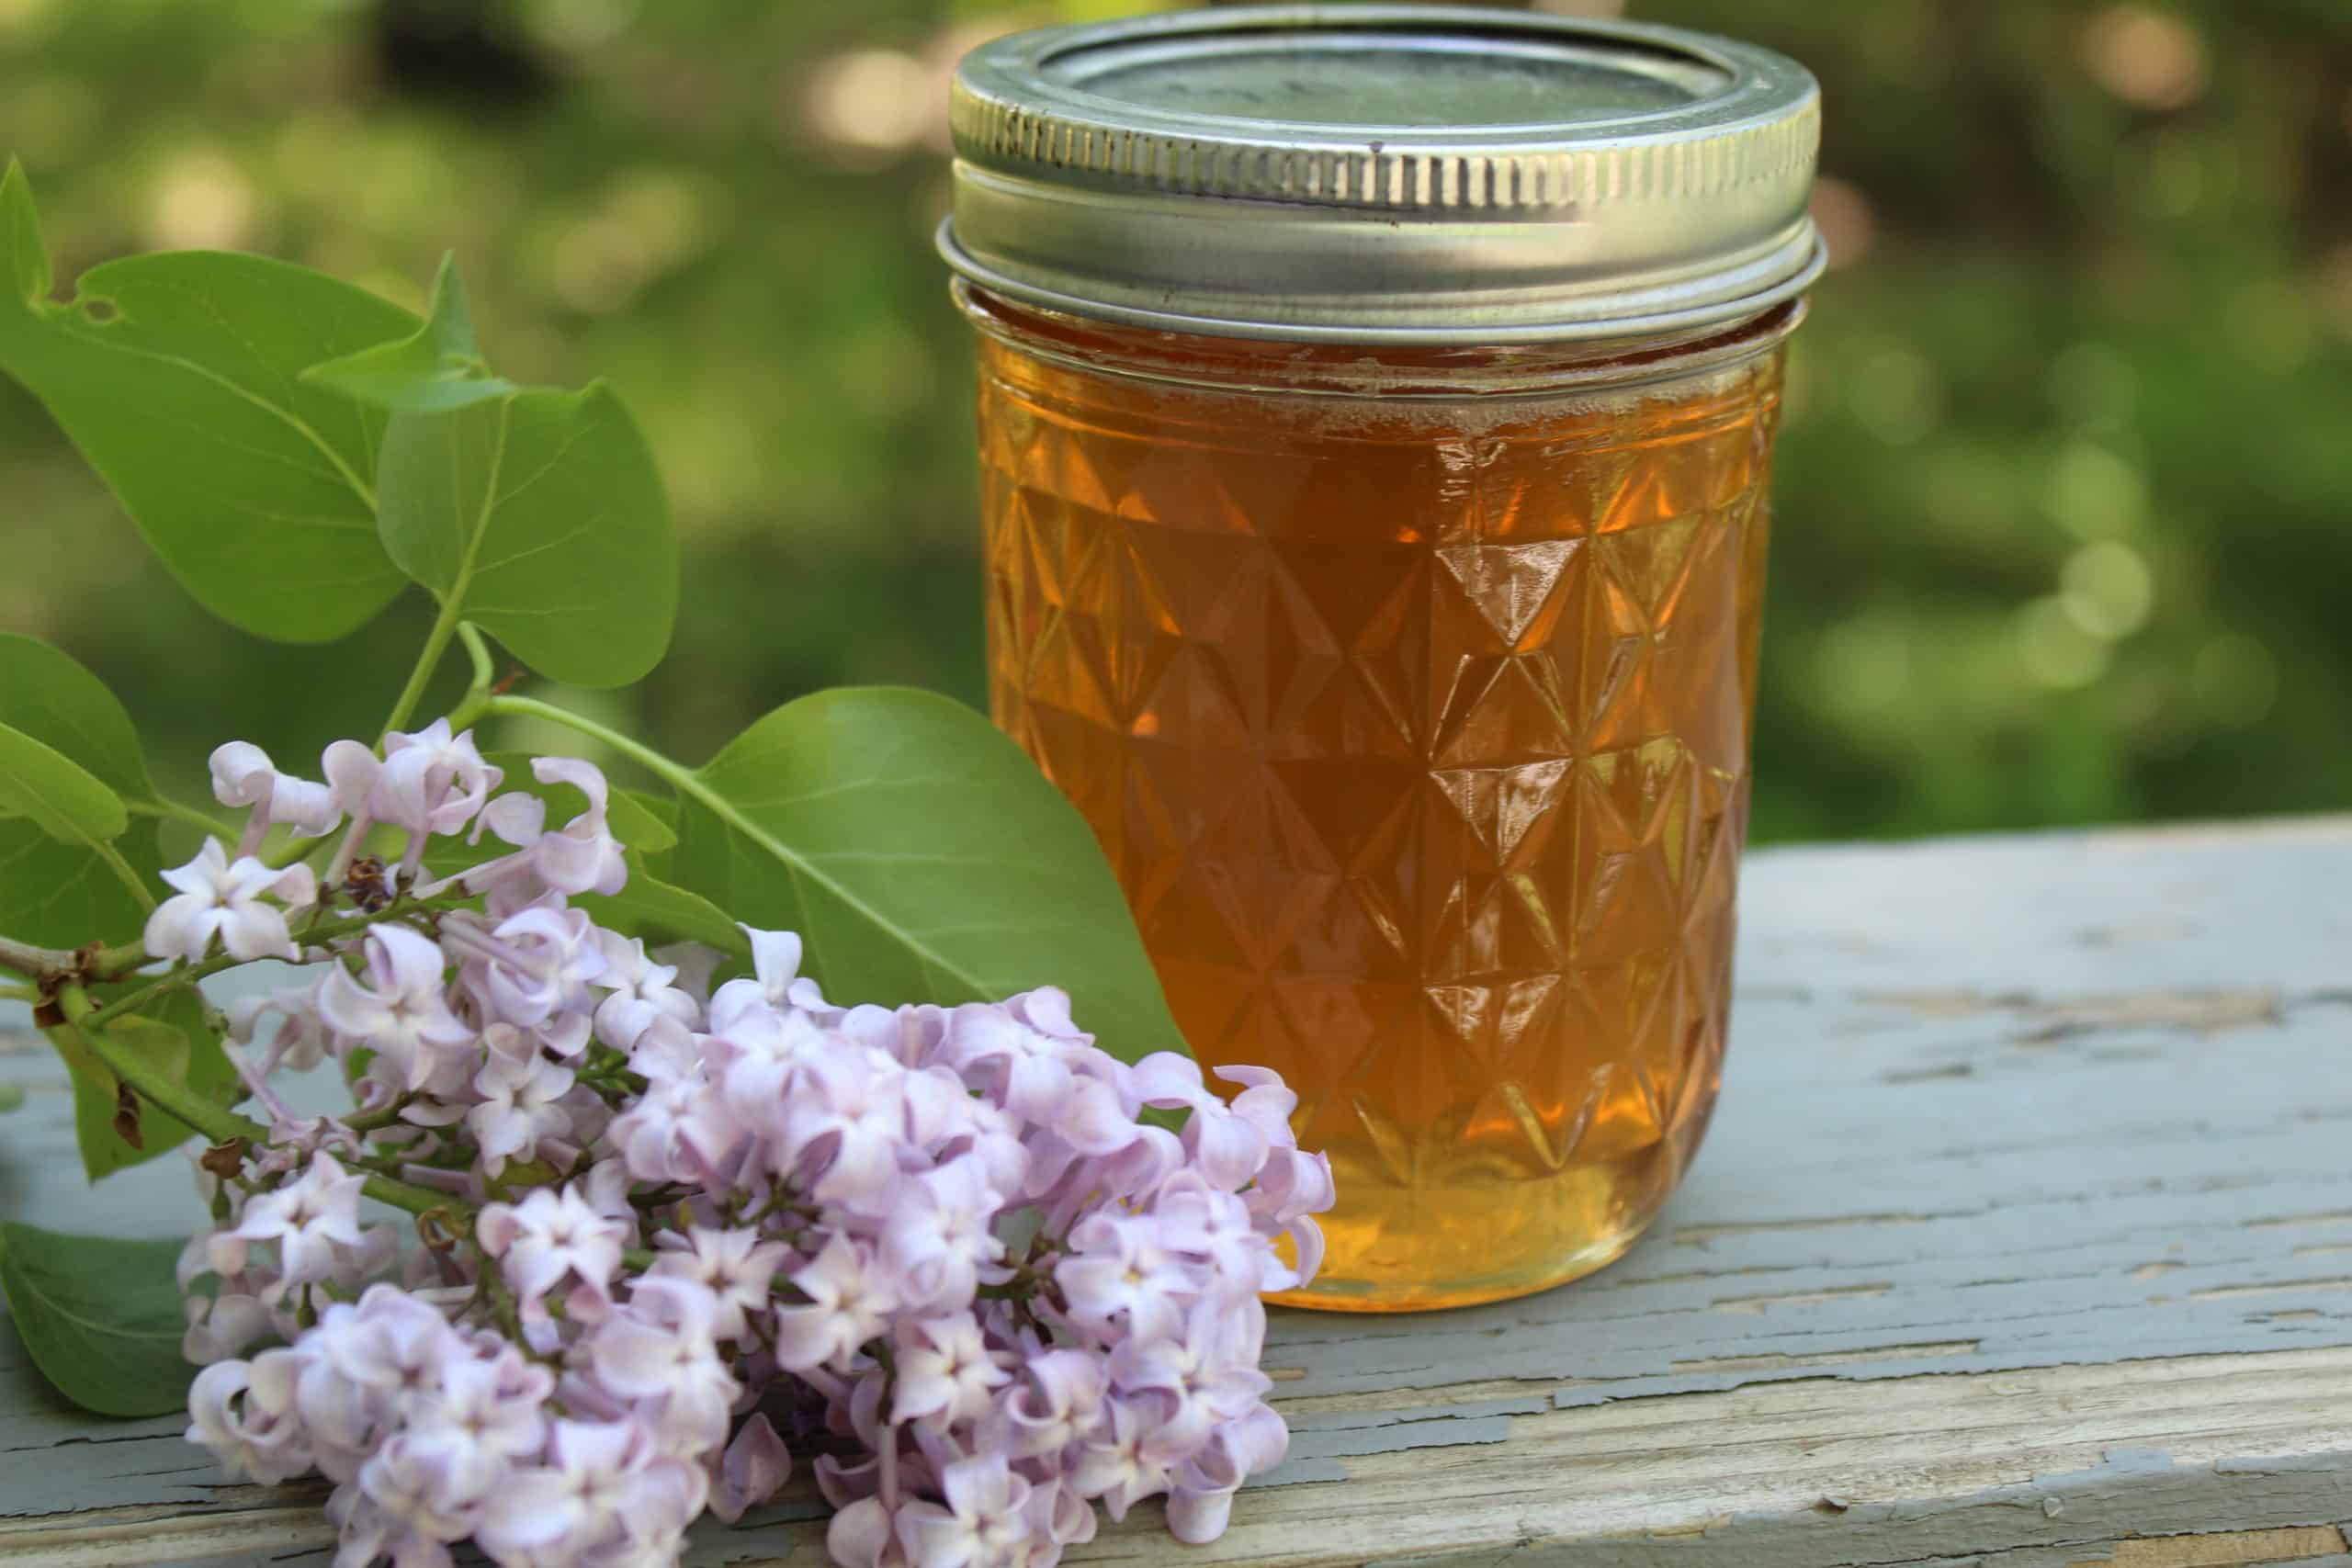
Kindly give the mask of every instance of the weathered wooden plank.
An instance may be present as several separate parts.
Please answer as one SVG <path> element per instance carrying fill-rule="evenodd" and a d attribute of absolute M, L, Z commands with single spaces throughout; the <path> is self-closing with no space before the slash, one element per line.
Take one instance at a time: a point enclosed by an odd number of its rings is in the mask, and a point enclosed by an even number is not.
<path fill-rule="evenodd" d="M 1755 856 L 1744 890 L 1740 992 L 1722 1110 L 1701 1160 L 1653 1235 L 1608 1272 L 1563 1292 L 1469 1312 L 1397 1320 L 1279 1314 L 1269 1356 L 1296 1436 L 1292 1458 L 1197 1562 L 1791 1564 L 1985 1561 L 2022 1568 L 2258 1560 L 2119 1555 L 2118 1541 L 2169 1535 L 2205 1553 L 2294 1541 L 2292 1561 L 2346 1554 L 2324 1534 L 2352 1516 L 2352 822 L 1780 852 Z M 43 1400 L 11 1338 L 0 1333 L 0 1562 L 169 1562 L 250 1531 L 287 1551 L 318 1539 L 316 1515 L 221 1483 L 164 1422 L 98 1428 Z M 196 1218 L 181 1169 L 151 1168 L 82 1191 L 53 1064 L 0 1043 L 0 1079 L 28 1083 L 35 1103 L 0 1124 L 0 1213 L 132 1233 L 173 1234 Z M 818 1561 L 808 1540 L 781 1556 L 766 1527 L 706 1535 L 695 1561 Z M 1165 1538 L 1115 1530 L 1071 1561 L 1167 1560 Z"/>
<path fill-rule="evenodd" d="M 2135 1537 L 2220 1538 L 2293 1528 L 2336 1551 L 2321 1531 L 2352 1519 L 2352 1410 L 2313 1393 L 2352 1382 L 2352 1350 L 2200 1358 L 1861 1383 L 1780 1384 L 1723 1393 L 1670 1396 L 1519 1416 L 1506 1442 L 1362 1457 L 1351 1480 L 1281 1487 L 1250 1497 L 1223 1541 L 1178 1553 L 1146 1530 L 1114 1530 L 1069 1558 L 1074 1563 L 1171 1562 L 1339 1568 L 1376 1561 L 1393 1568 L 1500 1562 L 1584 1568 L 1838 1568 L 1982 1560 L 2027 1568 L 2120 1560 L 2117 1544 Z M 212 1515 L 175 1512 L 0 1527 L 0 1562 L 62 1564 L 180 1562 L 212 1536 Z M 812 1568 L 823 1559 L 806 1499 L 748 1528 L 703 1532 L 695 1568 L 758 1563 Z M 258 1488 L 230 1488 L 239 1530 L 284 1552 L 326 1538 L 316 1510 L 254 1508 Z M 2143 1435 L 2132 1445 L 2114 1440 L 2119 1428 Z"/>
<path fill-rule="evenodd" d="M 2123 1537 L 2337 1524 L 2352 1498 L 2352 1415 L 2314 1416 L 2313 1382 L 2344 1378 L 2352 1357 L 2334 1351 L 2060 1368 L 1866 1384 L 1831 1382 L 1634 1401 L 1525 1417 L 1502 1447 L 1374 1456 L 1355 1461 L 1351 1483 L 1283 1488 L 1250 1499 L 1227 1540 L 1203 1551 L 1197 1560 L 1325 1568 L 1373 1559 L 1402 1568 L 1442 1563 L 1815 1568 L 2008 1553 L 2034 1568 L 2105 1557 Z M 1085 1561 L 1150 1561 L 1149 1546 L 1122 1535 Z M 2117 1444 L 2116 1430 L 2145 1433 L 2138 1445 Z"/>

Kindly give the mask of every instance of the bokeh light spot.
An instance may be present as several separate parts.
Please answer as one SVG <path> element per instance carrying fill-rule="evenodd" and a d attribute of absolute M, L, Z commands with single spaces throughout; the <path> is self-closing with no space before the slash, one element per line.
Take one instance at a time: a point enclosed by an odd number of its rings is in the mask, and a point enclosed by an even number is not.
<path fill-rule="evenodd" d="M 248 240 L 256 205 L 254 188 L 234 164 L 213 151 L 190 151 L 175 155 L 162 167 L 154 182 L 146 228 L 152 243 L 161 249 L 235 249 Z"/>
<path fill-rule="evenodd" d="M 2087 440 L 2075 440 L 2061 448 L 2048 474 L 2041 498 L 2046 515 L 2067 532 L 2086 542 L 2136 532 L 2146 517 L 2149 494 L 2147 480 L 2140 468 L 2105 446 Z"/>
<path fill-rule="evenodd" d="M 535 39 L 554 48 L 573 51 L 589 50 L 617 39 L 638 17 L 639 0 L 535 0 L 524 9 L 524 24 Z"/>
<path fill-rule="evenodd" d="M 54 0 L 0 0 L 0 34 L 17 33 L 29 33 L 45 19 L 54 5 Z"/>
<path fill-rule="evenodd" d="M 1811 197 L 1811 213 L 1823 236 L 1827 251 L 1827 266 L 1838 269 L 1858 262 L 1869 252 L 1875 235 L 1876 222 L 1870 204 L 1860 188 L 1843 179 L 1826 175 L 1818 177 Z"/>
<path fill-rule="evenodd" d="M 2178 109 L 2195 102 L 2205 91 L 2208 74 L 2206 52 L 2199 34 L 2181 17 L 2147 6 L 2126 4 L 2109 6 L 2093 18 L 2083 34 L 2082 53 L 2085 64 L 2094 80 L 2114 96 L 2135 107 L 2153 110 Z"/>
<path fill-rule="evenodd" d="M 2069 558 L 2062 571 L 2062 599 L 2068 615 L 2080 628 L 2101 640 L 2115 641 L 2133 635 L 2146 624 L 2155 603 L 2154 577 L 2145 559 L 2133 547 L 2118 540 L 2104 540 L 2083 547 Z"/>
<path fill-rule="evenodd" d="M 893 153 L 907 152 L 926 139 L 933 118 L 944 114 L 944 93 L 934 93 L 936 73 L 915 56 L 893 50 L 869 49 L 843 52 L 819 65 L 808 79 L 805 110 L 808 129 L 821 141 L 849 152 Z"/>
<path fill-rule="evenodd" d="M 2059 596 L 2038 598 L 2020 607 L 2013 623 L 2012 637 L 2017 659 L 2030 679 L 2041 686 L 2055 690 L 2079 689 L 2096 682 L 2108 669 L 2110 659 L 2109 643 L 2081 629 Z"/>
<path fill-rule="evenodd" d="M 696 255 L 709 242 L 718 202 L 705 193 L 697 180 L 666 170 L 640 169 L 618 174 L 607 186 L 594 209 L 570 221 L 558 231 L 549 253 L 550 284 L 565 304 L 586 314 L 605 314 L 626 307 L 650 282 Z"/>

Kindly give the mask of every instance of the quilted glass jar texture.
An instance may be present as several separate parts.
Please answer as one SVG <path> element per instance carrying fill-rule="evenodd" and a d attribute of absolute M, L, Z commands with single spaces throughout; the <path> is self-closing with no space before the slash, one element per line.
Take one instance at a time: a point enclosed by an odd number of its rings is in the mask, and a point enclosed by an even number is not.
<path fill-rule="evenodd" d="M 1268 374 L 1197 355 L 1193 385 L 1087 367 L 1052 350 L 1053 322 L 978 304 L 984 334 L 979 400 L 993 715 L 1090 818 L 1121 878 L 1188 1041 L 1204 1061 L 1272 1066 L 1302 1092 L 1301 1141 L 1331 1153 L 1340 1192 L 1324 1277 L 1303 1299 L 1323 1306 L 1430 1307 L 1525 1292 L 1589 1270 L 1622 1252 L 1669 1192 L 1705 1126 L 1724 1043 L 1780 366 L 1772 343 L 1638 386 L 1472 397 L 1493 367 L 1460 361 L 1440 373 L 1462 397 L 1406 399 L 1344 389 L 1361 365 L 1304 389 L 1236 389 Z"/>

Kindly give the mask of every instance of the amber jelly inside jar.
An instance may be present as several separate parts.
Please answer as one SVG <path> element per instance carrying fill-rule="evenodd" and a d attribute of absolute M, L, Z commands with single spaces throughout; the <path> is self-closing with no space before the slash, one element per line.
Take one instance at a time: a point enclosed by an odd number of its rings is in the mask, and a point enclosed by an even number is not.
<path fill-rule="evenodd" d="M 1204 1062 L 1272 1066 L 1300 1092 L 1300 1142 L 1330 1154 L 1340 1192 L 1323 1274 L 1292 1302 L 1346 1310 L 1413 1310 L 1496 1299 L 1556 1285 L 1615 1258 L 1653 1218 L 1691 1157 L 1715 1095 L 1724 1039 L 1781 352 L 1817 258 L 1802 210 L 1810 145 L 1809 77 L 1776 57 L 1686 35 L 1443 7 L 1227 10 L 1022 36 L 973 57 L 958 86 L 959 204 L 944 244 L 978 337 L 992 712 L 1092 823 L 1120 876 L 1187 1041 Z M 1284 115 L 1322 116 L 1332 98 L 1411 120 L 1348 130 L 1366 161 L 1293 166 L 1290 197 L 1218 192 L 1250 160 L 1195 157 L 1187 187 L 1149 135 L 1272 139 Z M 1709 230 L 1696 168 L 1781 224 Z M 1129 139 L 1078 181 L 1063 118 Z M 1525 198 L 1471 210 L 1441 196 L 1472 186 L 1468 157 Z M 1673 94 L 1758 97 L 1725 118 L 1674 107 Z M 1302 117 L 1303 159 L 1347 139 Z M 1425 173 L 1386 178 L 1378 162 L 1403 143 Z M 1123 221 L 1157 238 L 1119 246 Z"/>

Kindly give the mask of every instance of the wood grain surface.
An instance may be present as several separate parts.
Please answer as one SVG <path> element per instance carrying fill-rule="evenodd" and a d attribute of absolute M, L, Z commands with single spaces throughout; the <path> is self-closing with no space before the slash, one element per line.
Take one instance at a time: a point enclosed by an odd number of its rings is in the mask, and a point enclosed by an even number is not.
<path fill-rule="evenodd" d="M 1723 1104 L 1697 1166 L 1649 1237 L 1602 1275 L 1544 1297 L 1458 1313 L 1383 1320 L 1280 1313 L 1268 1356 L 1295 1438 L 1289 1462 L 1238 1502 L 1230 1532 L 1208 1549 L 1178 1548 L 1148 1519 L 1108 1531 L 1069 1562 L 1731 1568 L 2352 1564 L 2352 818 L 2230 827 L 1770 852 L 1752 856 L 1744 888 L 1739 991 Z M 322 1562 L 331 1536 L 312 1489 L 234 1486 L 178 1437 L 178 1421 L 99 1422 L 60 1406 L 0 1329 L 0 1562 L 52 1567 L 209 1561 Z M 182 1235 L 198 1216 L 175 1161 L 82 1188 L 61 1071 L 36 1040 L 0 1034 L 0 1079 L 26 1086 L 28 1108 L 0 1122 L 0 1215 L 118 1234 Z M 693 1563 L 821 1563 L 820 1508 L 799 1489 L 782 1506 L 696 1537 Z"/>

